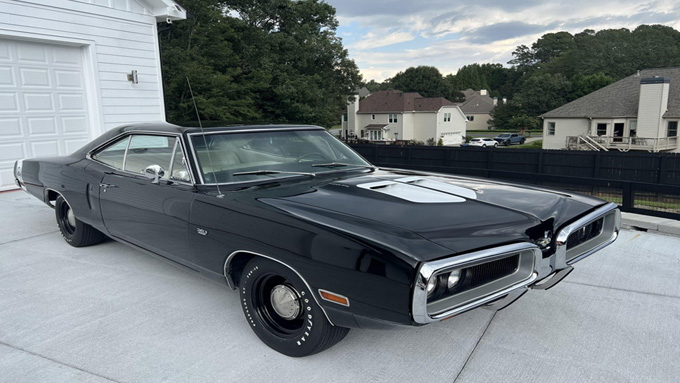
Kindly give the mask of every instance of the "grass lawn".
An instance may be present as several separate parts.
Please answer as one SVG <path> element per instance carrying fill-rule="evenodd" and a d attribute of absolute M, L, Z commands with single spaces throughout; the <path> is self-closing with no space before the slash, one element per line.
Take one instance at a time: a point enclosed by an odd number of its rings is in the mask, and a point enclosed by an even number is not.
<path fill-rule="evenodd" d="M 498 146 L 498 148 L 502 148 L 521 149 L 542 149 L 542 140 L 538 140 L 528 143 L 526 143 L 522 145 L 514 145 L 502 146 Z"/>

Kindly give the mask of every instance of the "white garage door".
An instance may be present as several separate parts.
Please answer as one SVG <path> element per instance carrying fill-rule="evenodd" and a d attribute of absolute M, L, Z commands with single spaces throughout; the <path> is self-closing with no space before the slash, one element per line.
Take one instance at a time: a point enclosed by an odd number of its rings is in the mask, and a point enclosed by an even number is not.
<path fill-rule="evenodd" d="M 91 139 L 87 106 L 87 99 L 83 67 L 82 48 L 76 47 L 24 42 L 0 39 L 0 190 L 7 190 L 15 187 L 12 174 L 14 161 L 21 158 L 69 154 L 81 147 Z"/>

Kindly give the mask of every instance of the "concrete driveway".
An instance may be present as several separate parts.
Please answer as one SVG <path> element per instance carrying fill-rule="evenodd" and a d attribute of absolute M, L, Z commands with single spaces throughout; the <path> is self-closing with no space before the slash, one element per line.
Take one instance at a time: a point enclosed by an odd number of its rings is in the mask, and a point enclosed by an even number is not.
<path fill-rule="evenodd" d="M 68 246 L 58 234 L 52 210 L 24 192 L 0 193 L 0 382 L 334 382 L 678 382 L 680 369 L 680 238 L 626 230 L 615 244 L 578 264 L 577 269 L 562 283 L 548 292 L 531 291 L 515 304 L 497 313 L 480 309 L 443 322 L 419 328 L 406 328 L 390 331 L 352 330 L 344 341 L 323 353 L 300 359 L 288 358 L 265 347 L 248 327 L 238 304 L 237 293 L 164 262 L 112 241 L 80 250 Z"/>

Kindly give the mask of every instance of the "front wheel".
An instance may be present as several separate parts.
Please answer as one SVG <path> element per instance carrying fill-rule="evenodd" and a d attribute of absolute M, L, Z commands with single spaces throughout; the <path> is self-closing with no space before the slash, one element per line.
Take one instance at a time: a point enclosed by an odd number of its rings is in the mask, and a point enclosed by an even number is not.
<path fill-rule="evenodd" d="M 240 285 L 241 306 L 250 327 L 263 342 L 276 351 L 289 356 L 296 357 L 308 356 L 322 351 L 336 344 L 346 336 L 350 329 L 332 325 L 326 318 L 324 313 L 315 301 L 308 287 L 294 271 L 273 261 L 258 257 L 249 262 L 243 272 Z"/>
<path fill-rule="evenodd" d="M 57 223 L 63 238 L 69 245 L 76 247 L 83 247 L 101 243 L 106 237 L 104 234 L 85 223 L 77 219 L 73 210 L 66 200 L 60 195 L 55 202 L 55 210 Z"/>
<path fill-rule="evenodd" d="M 497 142 L 495 145 L 494 143 L 494 148 L 497 148 L 498 146 Z"/>

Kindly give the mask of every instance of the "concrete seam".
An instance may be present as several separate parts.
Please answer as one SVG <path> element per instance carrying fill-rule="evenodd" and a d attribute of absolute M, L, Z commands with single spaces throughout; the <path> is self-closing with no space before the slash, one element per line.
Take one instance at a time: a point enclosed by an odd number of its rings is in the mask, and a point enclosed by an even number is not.
<path fill-rule="evenodd" d="M 579 282 L 567 281 L 563 281 L 563 283 L 579 285 L 592 287 L 605 289 L 610 290 L 614 290 L 624 292 L 636 293 L 644 295 L 648 295 L 676 299 L 680 299 L 680 296 L 677 296 L 657 293 L 640 291 L 621 288 L 613 287 L 602 286 L 591 284 Z"/>
<path fill-rule="evenodd" d="M 13 349 L 21 351 L 31 355 L 39 357 L 64 366 L 72 368 L 90 375 L 96 376 L 103 379 L 107 380 L 111 382 L 120 383 L 120 382 L 99 374 L 85 370 L 76 366 L 65 363 L 59 361 L 39 354 L 26 350 L 22 348 L 11 345 L 4 342 L 0 341 L 0 345 L 4 345 Z"/>
<path fill-rule="evenodd" d="M 52 231 L 24 238 L 23 238 L 12 240 L 5 242 L 0 242 L 0 245 L 4 245 L 12 243 L 18 242 L 35 238 L 48 235 L 51 234 L 55 234 L 53 233 L 59 232 L 59 230 L 56 230 Z"/>
<path fill-rule="evenodd" d="M 472 356 L 475 352 L 479 345 L 482 339 L 487 332 L 491 324 L 497 313 L 497 311 L 494 311 L 492 316 L 488 323 L 487 324 L 483 332 L 477 341 L 474 347 L 469 354 L 463 365 L 453 381 L 453 383 L 456 383 L 458 379 L 466 367 Z"/>

